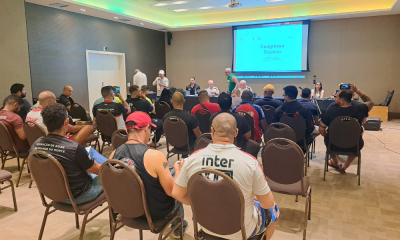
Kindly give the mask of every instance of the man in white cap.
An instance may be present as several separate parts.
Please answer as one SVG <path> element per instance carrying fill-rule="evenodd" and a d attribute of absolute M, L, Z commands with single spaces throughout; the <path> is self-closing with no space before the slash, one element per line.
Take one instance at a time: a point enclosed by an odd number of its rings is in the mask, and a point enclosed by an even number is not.
<path fill-rule="evenodd" d="M 163 89 L 169 87 L 169 80 L 163 75 L 165 74 L 164 70 L 160 70 L 159 73 L 159 77 L 158 77 L 153 81 L 153 85 L 156 85 L 157 87 L 157 96 L 160 96 Z"/>

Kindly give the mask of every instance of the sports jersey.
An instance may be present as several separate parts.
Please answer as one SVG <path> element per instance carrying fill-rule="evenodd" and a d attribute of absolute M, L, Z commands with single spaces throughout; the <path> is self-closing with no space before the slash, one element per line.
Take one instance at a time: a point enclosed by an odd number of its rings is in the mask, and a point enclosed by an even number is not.
<path fill-rule="evenodd" d="M 260 141 L 262 137 L 262 131 L 260 125 L 260 121 L 265 119 L 265 117 L 261 107 L 250 102 L 242 102 L 232 110 L 232 112 L 243 111 L 247 113 L 253 118 L 254 122 L 254 135 L 255 141 Z"/>
<path fill-rule="evenodd" d="M 122 114 L 128 113 L 128 109 L 123 105 L 118 103 L 116 103 L 111 100 L 106 100 L 102 103 L 98 104 L 93 107 L 93 116 L 96 117 L 98 111 L 107 111 L 111 113 L 116 119 L 117 121 L 117 125 L 118 129 L 126 129 L 125 123 Z"/>
<path fill-rule="evenodd" d="M 44 125 L 43 120 L 43 116 L 42 118 L 41 113 L 42 109 L 37 108 L 28 113 L 27 118 L 26 116 L 26 121 L 29 121 L 37 123 L 45 132 L 47 135 L 48 133 L 47 127 Z"/>
<path fill-rule="evenodd" d="M 234 180 L 241 190 L 244 196 L 245 206 L 244 221 L 247 237 L 248 237 L 253 233 L 258 221 L 258 215 L 257 210 L 254 205 L 254 196 L 259 194 L 259 196 L 268 194 L 270 190 L 263 172 L 257 160 L 252 156 L 240 150 L 233 144 L 226 145 L 218 144 L 209 144 L 206 148 L 199 150 L 186 158 L 181 171 L 176 181 L 176 184 L 182 187 L 186 187 L 191 176 L 202 169 L 214 169 L 222 172 L 226 174 Z M 220 236 L 226 239 L 236 239 L 241 240 L 242 238 L 241 232 L 229 235 Z M 205 176 L 211 180 L 217 181 L 219 177 L 210 174 Z M 203 227 L 204 231 L 214 235 L 219 236 L 211 232 Z"/>
<path fill-rule="evenodd" d="M 220 112 L 220 108 L 218 104 L 216 103 L 207 102 L 203 102 L 200 104 L 198 104 L 192 108 L 191 113 L 192 114 L 194 115 L 196 112 L 197 111 L 201 109 L 204 109 L 204 107 L 209 111 L 210 111 L 211 114 L 218 112 Z M 201 106 L 202 103 L 204 106 L 203 108 L 202 104 Z"/>

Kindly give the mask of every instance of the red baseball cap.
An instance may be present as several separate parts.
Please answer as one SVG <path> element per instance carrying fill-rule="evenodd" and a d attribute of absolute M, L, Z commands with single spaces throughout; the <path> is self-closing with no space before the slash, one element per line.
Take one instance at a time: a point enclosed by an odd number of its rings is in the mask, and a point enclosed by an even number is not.
<path fill-rule="evenodd" d="M 139 111 L 134 111 L 136 112 L 131 113 L 126 120 L 126 124 L 127 123 L 131 121 L 135 123 L 135 124 L 136 125 L 127 127 L 126 125 L 127 129 L 131 129 L 133 128 L 138 129 L 142 129 L 147 126 L 150 125 L 154 127 L 156 127 L 156 125 L 152 123 L 150 116 L 147 113 Z"/>

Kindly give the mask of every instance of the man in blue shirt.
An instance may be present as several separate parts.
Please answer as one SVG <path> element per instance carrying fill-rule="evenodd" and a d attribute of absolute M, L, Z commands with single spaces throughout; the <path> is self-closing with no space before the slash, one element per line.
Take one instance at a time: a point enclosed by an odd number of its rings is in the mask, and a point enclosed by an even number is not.
<path fill-rule="evenodd" d="M 317 126 L 319 125 L 319 121 L 320 111 L 317 105 L 314 103 L 310 101 L 311 95 L 311 90 L 308 88 L 303 88 L 302 91 L 301 95 L 302 99 L 297 101 L 300 103 L 304 106 L 308 108 L 311 112 L 314 119 L 314 125 Z"/>

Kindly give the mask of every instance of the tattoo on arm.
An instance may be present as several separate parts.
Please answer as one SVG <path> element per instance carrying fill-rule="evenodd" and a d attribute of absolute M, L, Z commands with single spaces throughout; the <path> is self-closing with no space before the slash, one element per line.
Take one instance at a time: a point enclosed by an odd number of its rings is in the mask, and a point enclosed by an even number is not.
<path fill-rule="evenodd" d="M 364 94 L 365 95 L 361 96 L 361 98 L 368 107 L 369 110 L 371 110 L 373 106 L 374 103 L 373 103 L 372 99 L 368 96 Z"/>
<path fill-rule="evenodd" d="M 166 169 L 168 166 L 168 161 L 164 162 L 163 165 L 164 169 Z"/>

